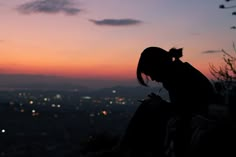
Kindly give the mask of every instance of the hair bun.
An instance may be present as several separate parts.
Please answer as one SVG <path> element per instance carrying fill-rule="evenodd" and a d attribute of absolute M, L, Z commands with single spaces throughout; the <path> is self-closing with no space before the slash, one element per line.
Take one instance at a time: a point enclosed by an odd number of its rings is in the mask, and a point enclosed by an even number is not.
<path fill-rule="evenodd" d="M 170 56 L 176 60 L 177 59 L 181 58 L 183 56 L 182 52 L 183 48 L 175 49 L 177 48 L 171 48 L 169 51 Z"/>

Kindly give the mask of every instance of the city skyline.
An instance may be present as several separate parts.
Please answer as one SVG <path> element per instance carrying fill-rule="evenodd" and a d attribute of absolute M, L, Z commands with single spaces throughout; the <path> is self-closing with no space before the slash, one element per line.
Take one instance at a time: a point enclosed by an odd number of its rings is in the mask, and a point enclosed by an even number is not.
<path fill-rule="evenodd" d="M 1 53 L 0 64 L 0 74 L 18 74 L 35 75 L 58 76 L 74 78 L 109 80 L 135 80 L 136 67 L 140 54 L 145 47 L 152 46 L 159 46 L 167 50 L 173 47 L 182 48 L 184 55 L 182 60 L 190 63 L 210 78 L 209 64 L 221 65 L 222 59 L 222 53 L 206 54 L 202 52 L 214 52 L 224 49 L 231 52 L 235 36 L 235 30 L 230 29 L 231 25 L 234 25 L 234 18 L 229 10 L 222 10 L 218 7 L 225 1 L 220 1 L 213 2 L 200 0 L 196 1 L 183 0 L 177 2 L 173 0 L 167 1 L 162 0 L 158 1 L 152 0 L 148 1 L 142 0 L 124 2 L 105 0 L 101 1 L 69 0 L 13 0 L 0 2 L 0 16 L 3 20 L 1 26 L 0 49 Z"/>

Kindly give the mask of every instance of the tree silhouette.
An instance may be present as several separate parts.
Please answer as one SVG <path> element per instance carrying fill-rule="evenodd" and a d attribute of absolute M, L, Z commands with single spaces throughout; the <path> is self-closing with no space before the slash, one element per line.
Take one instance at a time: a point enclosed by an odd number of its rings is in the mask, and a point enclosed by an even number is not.
<path fill-rule="evenodd" d="M 231 88 L 230 87 L 235 80 L 236 82 L 236 56 L 234 56 L 228 53 L 223 49 L 220 51 L 223 53 L 223 57 L 224 65 L 221 66 L 217 68 L 213 65 L 211 63 L 210 67 L 210 71 L 213 76 L 218 80 L 220 81 L 224 81 L 226 83 L 226 87 L 229 88 Z M 234 53 L 236 53 L 236 51 L 235 44 L 233 44 Z"/>
<path fill-rule="evenodd" d="M 211 64 L 210 65 L 210 72 L 217 81 L 221 83 L 223 91 L 222 91 L 225 95 L 227 98 L 228 93 L 233 87 L 235 85 L 236 79 L 236 57 L 235 52 L 236 54 L 236 48 L 234 42 L 233 45 L 233 52 L 234 54 L 226 52 L 223 48 L 220 52 L 224 53 L 223 54 L 223 60 L 224 62 L 222 66 L 216 67 L 215 65 Z M 233 2 L 229 5 L 225 6 L 224 4 L 219 5 L 219 8 L 222 9 L 227 9 L 236 8 L 236 5 L 231 4 L 234 2 L 231 1 L 236 1 L 236 0 L 225 0 L 226 3 L 231 2 Z M 232 15 L 236 15 L 236 11 L 234 11 L 233 10 Z M 236 26 L 231 26 L 231 29 L 236 29 Z"/>
<path fill-rule="evenodd" d="M 236 56 L 233 56 L 228 53 L 224 50 L 222 50 L 223 54 L 223 58 L 225 65 L 221 66 L 218 68 L 217 69 L 214 65 L 210 65 L 210 71 L 211 73 L 217 80 L 224 81 L 226 89 L 230 88 L 232 87 L 232 83 L 235 82 L 236 76 L 236 65 L 235 59 L 236 61 Z M 222 4 L 218 7 L 221 9 L 227 9 L 236 8 L 236 5 L 231 4 L 236 0 L 225 0 L 226 3 L 230 2 L 231 3 L 227 6 L 226 6 L 223 4 Z M 235 53 L 236 53 L 236 50 L 234 42 L 233 44 L 233 48 Z M 234 11 L 233 10 L 232 15 L 236 15 L 236 11 Z M 231 29 L 236 29 L 236 26 L 231 26 Z"/>
<path fill-rule="evenodd" d="M 211 64 L 210 65 L 210 72 L 215 78 L 222 86 L 223 87 L 221 93 L 222 91 L 226 99 L 226 102 L 224 103 L 228 104 L 228 97 L 229 93 L 235 86 L 236 79 L 236 48 L 234 42 L 233 44 L 233 51 L 235 54 L 231 54 L 227 52 L 223 49 L 221 51 L 223 54 L 223 58 L 224 64 L 220 66 L 217 68 L 215 65 Z"/>

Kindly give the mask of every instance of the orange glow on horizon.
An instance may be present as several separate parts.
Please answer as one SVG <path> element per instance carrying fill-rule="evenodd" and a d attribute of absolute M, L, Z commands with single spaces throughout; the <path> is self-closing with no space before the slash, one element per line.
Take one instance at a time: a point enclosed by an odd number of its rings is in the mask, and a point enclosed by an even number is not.
<path fill-rule="evenodd" d="M 117 80 L 124 79 L 136 79 L 136 68 L 138 60 L 140 54 L 143 49 L 142 46 L 135 48 L 131 48 L 127 45 L 123 45 L 124 49 L 119 47 L 114 49 L 110 45 L 105 48 L 97 47 L 87 47 L 76 50 L 76 48 L 70 48 L 73 50 L 63 51 L 69 48 L 59 45 L 54 48 L 54 44 L 43 47 L 37 44 L 15 43 L 7 43 L 1 46 L 1 51 L 6 52 L 1 55 L 0 73 L 15 74 L 51 75 L 67 77 L 78 78 L 86 78 L 109 79 L 113 79 Z M 188 52 L 197 52 L 201 50 L 195 49 L 185 49 L 183 61 L 187 61 L 195 67 L 210 79 L 212 79 L 212 76 L 209 71 L 208 56 L 197 55 L 199 54 L 197 53 L 192 54 Z M 204 57 L 204 63 L 202 57 Z"/>
<path fill-rule="evenodd" d="M 25 44 L 21 45 L 12 43 L 6 43 L 1 47 L 1 51 L 6 52 L 1 55 L 0 61 L 0 73 L 11 74 L 25 74 L 48 75 L 52 75 L 68 77 L 82 78 L 125 79 L 131 79 L 135 78 L 136 62 L 134 56 L 128 54 L 124 58 L 124 51 L 130 51 L 119 48 L 121 49 L 111 50 L 107 50 L 95 48 L 77 50 L 73 50 L 66 52 L 61 51 L 66 48 L 58 46 L 54 48 L 52 43 L 51 47 L 44 48 Z"/>
<path fill-rule="evenodd" d="M 66 77 L 73 78 L 86 78 L 107 79 L 119 80 L 128 79 L 136 79 L 136 65 L 129 65 L 131 66 L 122 65 L 114 67 L 115 66 L 101 66 L 97 65 L 91 66 L 80 66 L 76 67 L 70 66 L 65 66 L 60 65 L 48 66 L 47 65 L 41 66 L 28 66 L 24 65 L 20 66 L 16 65 L 11 65 L 13 66 L 1 66 L 0 73 L 5 74 L 19 74 L 46 75 L 50 75 Z M 212 76 L 208 67 L 201 67 L 203 68 L 198 68 L 207 78 L 211 80 L 215 78 Z"/>
<path fill-rule="evenodd" d="M 56 66 L 57 65 L 49 66 L 45 65 L 41 66 L 31 65 L 32 66 L 20 65 L 22 66 L 16 65 L 12 65 L 10 66 L 1 66 L 1 68 L 0 73 L 11 74 L 20 74 L 47 75 L 51 75 L 67 77 L 76 78 L 95 78 L 102 79 L 100 78 L 111 79 L 132 79 L 136 77 L 135 74 L 136 66 L 135 68 L 131 66 L 127 67 L 128 66 L 113 67 L 115 66 L 105 67 L 97 65 L 91 66 L 80 66 L 76 67 L 70 66 L 64 66 L 60 65 Z"/>

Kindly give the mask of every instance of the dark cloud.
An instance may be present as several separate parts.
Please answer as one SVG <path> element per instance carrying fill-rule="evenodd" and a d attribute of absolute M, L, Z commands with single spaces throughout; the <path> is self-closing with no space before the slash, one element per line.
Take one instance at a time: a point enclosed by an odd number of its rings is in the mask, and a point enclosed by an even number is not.
<path fill-rule="evenodd" d="M 221 50 L 208 50 L 206 51 L 202 52 L 204 53 L 218 53 L 223 51 Z"/>
<path fill-rule="evenodd" d="M 136 25 L 141 23 L 141 21 L 133 19 L 109 19 L 97 20 L 93 20 L 91 19 L 90 21 L 97 25 L 101 25 L 116 26 L 123 26 L 132 25 Z"/>
<path fill-rule="evenodd" d="M 80 9 L 73 6 L 74 5 L 71 0 L 36 0 L 32 2 L 25 3 L 19 6 L 17 9 L 20 13 L 26 14 L 35 13 L 48 13 L 53 14 L 62 12 L 68 15 L 74 15 L 78 14 L 81 10 Z"/>

